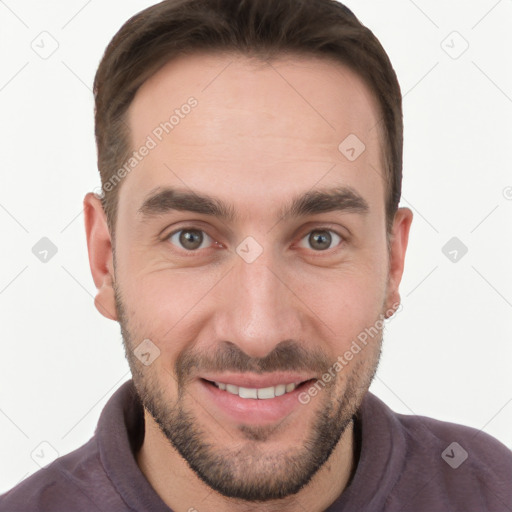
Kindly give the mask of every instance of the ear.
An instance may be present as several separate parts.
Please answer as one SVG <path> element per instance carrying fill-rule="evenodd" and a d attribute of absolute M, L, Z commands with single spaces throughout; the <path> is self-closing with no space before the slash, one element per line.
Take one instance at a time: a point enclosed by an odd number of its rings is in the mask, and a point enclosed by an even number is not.
<path fill-rule="evenodd" d="M 387 293 L 386 308 L 387 311 L 396 311 L 400 303 L 400 297 L 399 288 L 404 268 L 405 255 L 408 243 L 409 232 L 413 217 L 412 211 L 408 208 L 402 207 L 397 210 L 394 219 L 390 241 L 389 258 L 389 276 Z"/>
<path fill-rule="evenodd" d="M 114 290 L 113 286 L 114 278 L 113 258 L 111 240 L 105 213 L 100 200 L 95 194 L 91 192 L 86 195 L 83 202 L 86 234 L 90 266 L 93 279 L 97 289 L 97 293 L 94 301 L 96 307 L 101 314 L 109 319 L 117 321 L 117 315 Z"/>

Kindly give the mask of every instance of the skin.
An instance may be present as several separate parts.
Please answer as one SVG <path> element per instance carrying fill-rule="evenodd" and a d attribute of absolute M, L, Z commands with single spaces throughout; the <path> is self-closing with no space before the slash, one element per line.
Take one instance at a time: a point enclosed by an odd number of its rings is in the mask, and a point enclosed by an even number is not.
<path fill-rule="evenodd" d="M 171 61 L 140 88 L 127 113 L 134 148 L 140 147 L 152 131 L 193 95 L 199 103 L 138 165 L 120 184 L 115 253 L 100 200 L 90 192 L 84 199 L 86 229 L 91 270 L 98 292 L 94 303 L 104 316 L 120 322 L 133 378 L 145 406 L 146 439 L 136 457 L 142 472 L 166 504 L 174 510 L 263 511 L 324 510 L 338 497 L 353 476 L 357 462 L 351 418 L 367 391 L 379 361 L 382 336 L 375 337 L 306 405 L 299 404 L 282 420 L 264 423 L 235 421 L 204 396 L 199 380 L 204 363 L 222 372 L 214 356 L 226 353 L 227 342 L 255 365 L 282 345 L 283 340 L 293 340 L 291 352 L 301 350 L 315 378 L 321 377 L 320 363 L 332 365 L 362 331 L 399 303 L 399 288 L 413 212 L 400 207 L 395 215 L 388 253 L 385 225 L 385 189 L 381 156 L 381 135 L 375 127 L 380 117 L 376 100 L 361 79 L 344 65 L 312 57 L 288 57 L 265 63 L 230 54 L 200 55 Z M 298 492 L 257 502 L 226 496 L 199 477 L 171 442 L 162 425 L 172 430 L 179 410 L 187 413 L 200 441 L 211 444 L 209 455 L 218 455 L 229 470 L 234 483 L 284 480 L 290 473 L 289 459 L 296 452 L 305 456 L 306 444 L 317 430 L 323 413 L 341 426 L 329 456 Z M 157 187 L 169 186 L 209 195 L 230 204 L 238 218 L 228 222 L 215 217 L 184 211 L 173 211 L 148 219 L 137 212 L 146 197 Z M 336 211 L 281 219 L 278 212 L 296 196 L 308 191 L 349 185 L 370 205 L 366 213 Z M 199 250 L 187 251 L 171 233 L 192 226 L 210 237 Z M 338 151 L 338 144 L 353 132 L 367 147 L 353 163 Z M 143 339 L 149 339 L 160 349 L 160 356 L 146 367 L 132 353 Z M 235 250 L 247 236 L 252 236 L 264 250 L 256 260 L 248 264 Z M 340 234 L 326 251 L 315 249 L 308 234 L 326 228 Z M 186 355 L 199 365 L 177 374 Z"/>

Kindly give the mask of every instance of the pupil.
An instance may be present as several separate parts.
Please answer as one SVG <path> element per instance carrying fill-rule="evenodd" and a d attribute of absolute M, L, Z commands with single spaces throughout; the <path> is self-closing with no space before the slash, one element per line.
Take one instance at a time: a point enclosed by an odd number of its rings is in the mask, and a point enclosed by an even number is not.
<path fill-rule="evenodd" d="M 180 242 L 185 248 L 190 249 L 194 249 L 199 248 L 202 242 L 202 232 L 195 230 L 189 230 L 187 231 L 183 231 L 180 236 Z"/>
<path fill-rule="evenodd" d="M 317 231 L 311 233 L 310 238 L 310 242 L 312 247 L 322 250 L 328 249 L 331 243 L 332 236 L 326 231 Z"/>

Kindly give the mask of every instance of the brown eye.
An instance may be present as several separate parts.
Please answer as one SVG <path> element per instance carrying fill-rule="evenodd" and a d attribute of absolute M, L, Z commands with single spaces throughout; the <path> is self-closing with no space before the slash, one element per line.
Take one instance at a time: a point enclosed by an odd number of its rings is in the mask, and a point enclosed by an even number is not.
<path fill-rule="evenodd" d="M 342 238 L 332 230 L 322 229 L 318 229 L 312 231 L 302 239 L 299 245 L 304 248 L 303 242 L 305 241 L 306 245 L 306 248 L 312 248 L 316 251 L 321 251 L 325 250 L 330 249 L 333 242 L 337 245 L 342 241 Z"/>
<path fill-rule="evenodd" d="M 207 246 L 211 239 L 207 234 L 200 230 L 194 229 L 182 229 L 171 234 L 168 238 L 170 242 L 179 247 L 185 249 L 189 251 L 193 251 L 199 249 L 204 248 L 203 243 Z"/>

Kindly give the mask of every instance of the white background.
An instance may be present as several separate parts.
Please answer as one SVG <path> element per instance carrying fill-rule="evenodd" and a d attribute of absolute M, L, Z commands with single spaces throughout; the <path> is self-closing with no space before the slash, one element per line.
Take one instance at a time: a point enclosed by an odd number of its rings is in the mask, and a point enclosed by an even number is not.
<path fill-rule="evenodd" d="M 512 188 L 512 61 L 512 0 L 499 1 L 351 0 L 346 3 L 377 36 L 393 61 L 404 95 L 405 146 L 402 204 L 415 212 L 402 287 L 403 310 L 390 322 L 386 331 L 383 358 L 372 391 L 398 412 L 430 416 L 482 429 L 512 448 L 512 272 Z M 153 2 L 140 0 L 109 1 L 87 0 L 50 1 L 0 0 L 0 133 L 1 145 L 0 228 L 3 235 L 0 271 L 1 358 L 0 366 L 0 492 L 6 491 L 39 467 L 85 443 L 93 434 L 102 407 L 119 385 L 130 377 L 118 325 L 103 318 L 93 306 L 94 286 L 89 270 L 81 204 L 84 195 L 99 185 L 93 131 L 92 81 L 106 44 L 126 19 Z M 30 46 L 46 30 L 59 44 L 58 50 L 46 60 L 39 57 Z M 50 238 L 59 251 L 47 264 L 38 261 L 31 249 L 42 237 Z M 469 252 L 454 264 L 442 253 L 442 246 L 455 235 L 467 246 Z M 455 60 L 464 43 L 454 30 L 469 43 L 469 48 Z"/>

